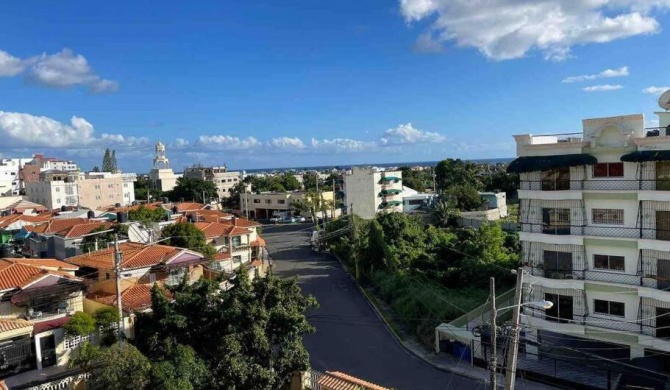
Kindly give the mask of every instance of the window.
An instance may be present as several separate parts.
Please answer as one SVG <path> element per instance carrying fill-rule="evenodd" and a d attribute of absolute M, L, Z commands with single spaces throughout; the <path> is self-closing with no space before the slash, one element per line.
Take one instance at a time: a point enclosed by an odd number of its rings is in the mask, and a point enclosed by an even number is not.
<path fill-rule="evenodd" d="M 615 162 L 613 163 L 595 163 L 593 170 L 593 177 L 624 177 L 624 168 L 622 162 Z"/>
<path fill-rule="evenodd" d="M 285 204 L 287 202 L 283 199 L 281 199 L 277 201 L 279 202 L 277 203 L 281 204 Z"/>
<path fill-rule="evenodd" d="M 125 183 L 123 184 L 124 188 L 128 188 L 128 185 L 129 184 Z"/>
<path fill-rule="evenodd" d="M 232 243 L 233 247 L 237 247 L 241 246 L 241 237 L 239 236 L 233 236 L 232 239 Z"/>
<path fill-rule="evenodd" d="M 570 189 L 570 167 L 563 167 L 565 168 L 560 168 L 542 172 L 541 185 L 543 191 L 568 190 Z"/>
<path fill-rule="evenodd" d="M 271 199 L 267 199 L 266 198 L 265 203 L 268 204 L 272 203 L 272 200 Z"/>
<path fill-rule="evenodd" d="M 616 302 L 594 299 L 594 313 L 614 316 L 625 317 L 625 304 L 621 302 Z"/>
<path fill-rule="evenodd" d="M 543 233 L 547 234 L 564 235 L 570 235 L 570 209 L 566 209 L 542 208 L 543 218 Z"/>
<path fill-rule="evenodd" d="M 424 204 L 424 200 L 422 199 L 411 199 L 413 200 L 409 200 L 408 203 L 410 205 L 420 205 Z"/>
<path fill-rule="evenodd" d="M 100 185 L 95 185 L 95 189 L 100 189 Z"/>
<path fill-rule="evenodd" d="M 64 340 L 64 349 L 67 350 L 73 349 L 78 347 L 91 339 L 91 335 L 82 336 L 78 335 L 76 336 L 70 337 L 66 337 Z"/>
<path fill-rule="evenodd" d="M 240 255 L 237 255 L 232 257 L 234 263 L 241 263 L 241 259 L 242 259 Z"/>
<path fill-rule="evenodd" d="M 56 187 L 56 192 L 60 192 L 60 187 Z"/>
<path fill-rule="evenodd" d="M 57 204 L 60 204 L 61 203 L 61 199 L 59 197 L 56 201 Z"/>
<path fill-rule="evenodd" d="M 619 256 L 602 255 L 594 254 L 594 269 L 610 270 L 621 271 L 625 271 L 625 257 Z"/>
<path fill-rule="evenodd" d="M 543 251 L 543 257 L 545 277 L 553 279 L 563 279 L 572 278 L 572 253 L 567 252 L 549 251 Z"/>
<path fill-rule="evenodd" d="M 545 319 L 548 321 L 552 321 L 566 323 L 573 319 L 573 297 L 547 293 L 545 295 L 545 300 L 553 303 L 553 306 L 549 309 L 545 309 Z"/>
<path fill-rule="evenodd" d="M 260 199 L 255 199 L 254 198 L 253 203 L 260 203 Z"/>
<path fill-rule="evenodd" d="M 592 209 L 592 223 L 595 224 L 624 225 L 624 209 Z"/>

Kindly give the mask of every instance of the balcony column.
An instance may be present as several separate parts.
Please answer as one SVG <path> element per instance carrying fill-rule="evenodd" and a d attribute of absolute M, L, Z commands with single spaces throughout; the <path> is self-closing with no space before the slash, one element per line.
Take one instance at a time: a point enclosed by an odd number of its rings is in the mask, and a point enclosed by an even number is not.
<path fill-rule="evenodd" d="M 41 346 L 40 339 L 41 339 L 40 335 L 36 334 L 34 337 L 36 361 L 37 370 L 40 371 L 43 369 L 42 362 L 41 350 Z"/>

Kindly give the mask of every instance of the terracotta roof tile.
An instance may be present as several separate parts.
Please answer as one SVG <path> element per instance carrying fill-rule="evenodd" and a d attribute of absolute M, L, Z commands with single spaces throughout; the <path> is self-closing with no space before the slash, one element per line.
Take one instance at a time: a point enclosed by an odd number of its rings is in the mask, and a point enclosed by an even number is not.
<path fill-rule="evenodd" d="M 182 248 L 157 244 L 153 244 L 147 245 L 139 243 L 123 243 L 119 246 L 122 253 L 122 269 L 132 269 L 149 267 L 160 264 L 173 257 L 186 249 Z M 108 248 L 98 251 L 65 259 L 70 263 L 82 266 L 100 269 L 114 269 L 114 248 Z"/>
<path fill-rule="evenodd" d="M 219 252 L 217 253 L 216 253 L 213 259 L 214 260 L 222 260 L 231 259 L 232 257 L 230 253 L 226 252 Z"/>
<path fill-rule="evenodd" d="M 239 227 L 247 228 L 260 226 L 262 225 L 258 223 L 244 218 L 234 217 L 236 218 L 226 219 L 221 221 L 221 223 L 238 226 Z"/>
<path fill-rule="evenodd" d="M 79 269 L 78 266 L 71 264 L 55 259 L 43 259 L 21 258 L 7 258 L 6 260 L 12 261 L 12 262 L 25 265 L 43 269 L 49 268 L 58 269 L 56 270 L 75 271 Z"/>
<path fill-rule="evenodd" d="M 78 224 L 57 233 L 67 238 L 78 238 L 90 233 L 94 230 L 101 228 L 111 228 L 114 224 L 107 222 L 102 222 L 100 221 L 92 222 L 88 221 L 90 222 Z"/>
<path fill-rule="evenodd" d="M 366 390 L 390 390 L 390 389 L 365 381 L 340 372 L 326 372 L 318 379 L 318 383 L 323 390 L 357 390 L 361 389 Z"/>
<path fill-rule="evenodd" d="M 122 292 L 121 297 L 122 307 L 124 311 L 128 312 L 143 311 L 151 307 L 151 291 L 152 285 L 144 284 L 137 284 L 128 288 Z M 106 305 L 116 306 L 116 295 L 102 292 L 88 294 L 87 298 Z M 164 291 L 167 297 L 171 297 L 170 291 Z"/>
<path fill-rule="evenodd" d="M 0 228 L 4 228 L 18 221 L 24 221 L 30 224 L 37 224 L 46 222 L 51 219 L 51 215 L 45 214 L 47 215 L 37 215 L 37 216 L 18 214 L 13 214 L 4 217 L 0 217 Z"/>
<path fill-rule="evenodd" d="M 177 211 L 181 213 L 182 212 L 200 210 L 204 209 L 205 205 L 200 203 L 194 202 L 184 202 L 180 203 L 176 203 Z"/>
<path fill-rule="evenodd" d="M 52 219 L 45 223 L 41 224 L 36 227 L 34 231 L 37 233 L 51 234 L 55 234 L 71 228 L 76 225 L 81 224 L 89 223 L 89 220 L 84 218 L 73 218 L 71 219 Z"/>
<path fill-rule="evenodd" d="M 205 234 L 206 238 L 210 239 L 219 237 L 224 236 L 235 236 L 249 234 L 253 232 L 246 228 L 238 227 L 227 224 L 215 222 L 197 222 L 193 224 Z"/>
<path fill-rule="evenodd" d="M 31 328 L 34 326 L 31 322 L 21 319 L 0 319 L 0 333 L 20 329 L 27 328 Z"/>
<path fill-rule="evenodd" d="M 49 272 L 38 268 L 12 262 L 6 259 L 0 259 L 0 290 L 8 290 L 18 288 L 36 279 L 36 277 L 40 277 L 47 274 Z"/>

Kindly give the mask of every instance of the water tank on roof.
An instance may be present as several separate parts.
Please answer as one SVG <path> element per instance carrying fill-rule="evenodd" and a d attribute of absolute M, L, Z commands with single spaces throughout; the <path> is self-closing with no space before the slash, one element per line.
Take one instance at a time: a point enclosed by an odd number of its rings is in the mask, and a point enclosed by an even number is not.
<path fill-rule="evenodd" d="M 0 246 L 0 258 L 10 258 L 14 257 L 13 249 L 12 246 L 8 245 L 4 245 Z"/>
<path fill-rule="evenodd" d="M 174 214 L 178 213 L 178 208 L 177 206 L 173 206 L 175 207 L 171 207 L 173 208 L 171 209 Z"/>
<path fill-rule="evenodd" d="M 162 203 L 166 203 L 165 204 L 169 203 L 169 199 L 167 197 L 163 197 L 162 199 Z"/>
<path fill-rule="evenodd" d="M 10 214 L 9 210 L 5 210 L 1 212 L 0 211 L 0 216 L 4 217 L 9 215 Z"/>
<path fill-rule="evenodd" d="M 180 198 L 180 200 L 178 200 L 182 203 L 186 201 L 185 200 L 184 198 Z"/>
<path fill-rule="evenodd" d="M 62 205 L 60 209 L 62 211 L 60 212 L 64 212 L 67 211 L 67 207 L 64 205 Z"/>
<path fill-rule="evenodd" d="M 90 219 L 94 218 L 95 216 L 95 212 L 93 210 L 89 210 L 87 213 L 87 218 Z"/>
<path fill-rule="evenodd" d="M 117 212 L 117 222 L 120 223 L 124 223 L 128 221 L 128 216 L 126 212 Z"/>
<path fill-rule="evenodd" d="M 138 205 L 138 203 L 136 200 L 131 203 L 133 207 L 134 206 Z"/>
<path fill-rule="evenodd" d="M 118 208 L 122 206 L 121 205 L 120 203 L 116 203 L 115 206 L 116 207 Z"/>
<path fill-rule="evenodd" d="M 194 223 L 195 221 L 195 219 L 193 215 L 189 214 L 187 217 L 187 221 L 190 223 Z"/>

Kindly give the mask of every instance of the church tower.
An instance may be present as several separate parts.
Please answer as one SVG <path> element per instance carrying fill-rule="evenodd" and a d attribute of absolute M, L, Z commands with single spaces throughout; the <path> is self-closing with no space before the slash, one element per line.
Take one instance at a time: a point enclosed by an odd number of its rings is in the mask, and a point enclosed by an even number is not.
<path fill-rule="evenodd" d="M 165 145 L 159 141 L 155 147 L 155 156 L 153 161 L 154 169 L 169 169 L 169 160 L 166 155 Z"/>

